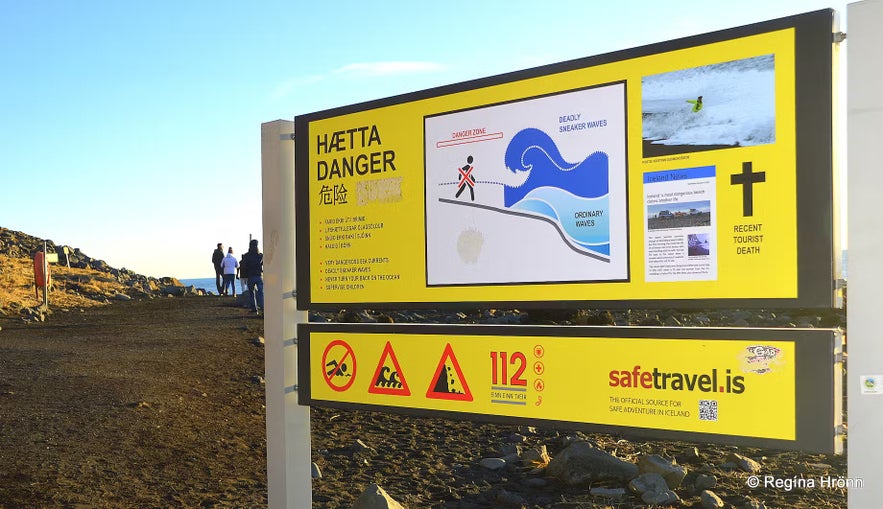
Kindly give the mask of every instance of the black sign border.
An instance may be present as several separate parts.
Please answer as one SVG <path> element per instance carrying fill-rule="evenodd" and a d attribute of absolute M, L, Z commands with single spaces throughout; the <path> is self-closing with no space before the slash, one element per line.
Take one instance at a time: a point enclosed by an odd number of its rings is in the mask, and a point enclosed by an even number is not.
<path fill-rule="evenodd" d="M 834 329 L 694 328 L 483 325 L 300 323 L 297 330 L 298 405 L 356 410 L 501 424 L 522 425 L 609 434 L 648 439 L 675 440 L 830 454 L 841 453 L 842 439 L 836 424 L 841 418 L 834 413 L 842 411 L 838 366 L 842 337 L 839 331 Z M 404 334 L 577 337 L 707 340 L 753 340 L 769 342 L 792 342 L 795 347 L 795 440 L 788 440 L 598 424 L 421 409 L 414 409 L 313 399 L 311 390 L 310 361 L 311 335 L 313 333 Z"/>
<path fill-rule="evenodd" d="M 784 308 L 831 308 L 840 304 L 836 298 L 835 245 L 833 155 L 833 29 L 836 14 L 832 8 L 759 23 L 538 67 L 316 112 L 295 117 L 295 140 L 295 196 L 297 305 L 299 309 L 331 310 L 354 306 L 380 309 L 407 308 L 411 309 L 489 307 L 549 308 L 599 307 L 604 308 Z M 311 294 L 310 222 L 309 169 L 309 127 L 311 122 L 347 114 L 507 83 L 766 33 L 789 28 L 795 28 L 795 88 L 797 195 L 797 265 L 798 294 L 796 298 L 632 299 L 605 300 L 479 301 L 313 302 Z"/>

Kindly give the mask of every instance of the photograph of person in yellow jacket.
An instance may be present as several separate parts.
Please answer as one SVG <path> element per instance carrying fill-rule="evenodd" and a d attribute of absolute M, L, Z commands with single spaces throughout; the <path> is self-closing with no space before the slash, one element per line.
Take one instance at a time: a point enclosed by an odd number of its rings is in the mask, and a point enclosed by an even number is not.
<path fill-rule="evenodd" d="M 766 54 L 747 58 L 664 72 L 641 77 L 641 112 L 642 156 L 646 158 L 678 154 L 776 143 L 776 55 Z"/>
<path fill-rule="evenodd" d="M 686 102 L 693 104 L 692 111 L 694 113 L 699 112 L 703 107 L 703 105 L 702 96 L 697 96 L 699 97 L 695 100 L 687 100 Z"/>

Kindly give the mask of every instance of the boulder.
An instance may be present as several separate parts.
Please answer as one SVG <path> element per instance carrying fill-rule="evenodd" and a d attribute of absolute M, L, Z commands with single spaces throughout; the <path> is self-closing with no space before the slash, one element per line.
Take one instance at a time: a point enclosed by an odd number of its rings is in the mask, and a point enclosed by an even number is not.
<path fill-rule="evenodd" d="M 721 498 L 711 491 L 706 490 L 701 492 L 700 497 L 700 503 L 704 509 L 719 509 L 725 507 L 725 504 Z"/>
<path fill-rule="evenodd" d="M 499 491 L 496 497 L 496 506 L 504 508 L 516 508 L 520 509 L 526 506 L 526 501 L 519 495 L 503 489 Z"/>
<path fill-rule="evenodd" d="M 735 464 L 738 469 L 753 474 L 758 473 L 761 469 L 761 464 L 752 459 L 737 453 L 731 453 L 726 460 Z"/>
<path fill-rule="evenodd" d="M 370 484 L 360 495 L 354 502 L 350 509 L 405 509 L 402 505 L 388 495 L 381 487 L 376 484 Z"/>
<path fill-rule="evenodd" d="M 505 468 L 507 465 L 507 461 L 502 458 L 483 458 L 479 463 L 482 467 L 491 470 L 499 470 Z"/>
<path fill-rule="evenodd" d="M 706 490 L 716 487 L 717 480 L 714 475 L 706 474 L 699 474 L 694 481 L 694 489 L 700 492 Z"/>
<path fill-rule="evenodd" d="M 649 492 L 660 492 L 668 490 L 668 486 L 664 478 L 659 474 L 654 472 L 642 474 L 636 477 L 629 482 L 629 487 L 634 493 L 643 494 Z"/>
<path fill-rule="evenodd" d="M 641 498 L 647 504 L 654 506 L 664 506 L 676 504 L 680 502 L 680 499 L 677 494 L 670 490 L 666 490 L 659 492 L 651 492 L 649 491 L 644 493 Z"/>
<path fill-rule="evenodd" d="M 599 487 L 590 489 L 590 494 L 594 496 L 598 496 L 608 498 L 620 498 L 626 495 L 626 490 L 623 488 L 606 488 Z"/>
<path fill-rule="evenodd" d="M 641 456 L 638 461 L 639 472 L 648 473 L 654 472 L 660 474 L 665 480 L 669 489 L 674 489 L 678 488 L 685 477 L 687 473 L 686 469 L 663 457 L 655 454 Z"/>
<path fill-rule="evenodd" d="M 594 481 L 610 479 L 617 480 L 628 480 L 638 476 L 638 467 L 633 463 L 623 460 L 595 447 L 587 441 L 579 440 L 573 442 L 554 457 L 547 468 L 548 474 L 559 479 L 569 485 L 576 485 Z"/>

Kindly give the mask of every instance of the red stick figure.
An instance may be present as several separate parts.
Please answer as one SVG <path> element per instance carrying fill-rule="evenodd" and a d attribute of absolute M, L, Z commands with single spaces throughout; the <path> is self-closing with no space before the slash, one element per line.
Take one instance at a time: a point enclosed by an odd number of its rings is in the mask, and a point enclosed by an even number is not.
<path fill-rule="evenodd" d="M 460 179 L 458 183 L 458 191 L 455 196 L 457 199 L 468 185 L 470 192 L 471 200 L 474 201 L 475 194 L 474 191 L 474 187 L 476 183 L 472 175 L 474 168 L 471 163 L 473 162 L 473 158 L 471 155 L 467 157 L 467 165 L 457 169 L 460 175 Z"/>

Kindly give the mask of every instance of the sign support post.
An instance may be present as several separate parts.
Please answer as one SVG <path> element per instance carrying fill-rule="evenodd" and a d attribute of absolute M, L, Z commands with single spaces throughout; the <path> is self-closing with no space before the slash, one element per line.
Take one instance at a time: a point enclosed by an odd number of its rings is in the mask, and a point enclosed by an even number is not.
<path fill-rule="evenodd" d="M 880 254 L 883 249 L 883 231 L 879 219 L 879 197 L 883 184 L 883 177 L 879 170 L 879 126 L 883 119 L 883 100 L 879 93 L 879 84 L 883 78 L 883 63 L 879 58 L 879 49 L 883 43 L 883 37 L 878 28 L 883 15 L 883 0 L 868 0 L 847 5 L 849 46 L 847 127 L 849 136 L 848 155 L 849 176 L 848 189 L 849 280 L 847 317 L 849 342 L 848 416 L 849 432 L 848 473 L 850 479 L 864 481 L 859 485 L 849 487 L 848 504 L 850 508 L 877 507 L 883 497 L 883 483 L 879 482 L 879 427 L 883 419 L 883 345 L 879 340 L 878 306 L 883 277 L 883 269 L 880 265 Z"/>
<path fill-rule="evenodd" d="M 48 302 L 49 280 L 49 267 L 48 261 L 47 244 L 44 240 L 43 247 L 43 252 L 44 254 L 42 262 L 43 264 L 43 272 L 44 276 L 43 281 L 43 302 L 42 307 L 44 310 L 48 310 Z"/>
<path fill-rule="evenodd" d="M 296 330 L 298 322 L 308 322 L 307 311 L 297 311 L 295 300 L 295 264 L 291 263 L 295 256 L 295 237 L 291 234 L 295 229 L 294 202 L 294 150 L 292 138 L 293 121 L 278 120 L 261 124 L 262 183 L 264 252 L 265 306 L 264 310 L 268 505 L 272 509 L 290 508 L 303 509 L 312 507 L 310 417 L 309 407 L 297 405 L 297 365 Z"/>

